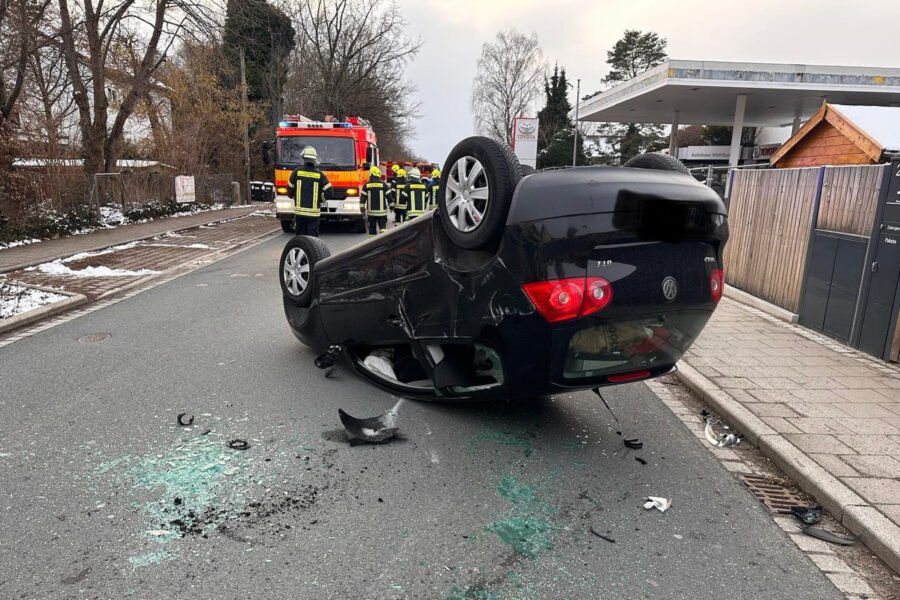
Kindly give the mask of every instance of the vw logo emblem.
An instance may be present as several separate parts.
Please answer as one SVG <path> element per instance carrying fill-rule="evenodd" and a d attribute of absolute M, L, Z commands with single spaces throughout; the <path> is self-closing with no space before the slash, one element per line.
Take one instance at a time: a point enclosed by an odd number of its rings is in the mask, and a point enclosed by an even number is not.
<path fill-rule="evenodd" d="M 671 276 L 667 276 L 662 282 L 662 291 L 664 296 L 667 301 L 673 301 L 676 297 L 678 293 L 678 284 L 675 278 Z"/>

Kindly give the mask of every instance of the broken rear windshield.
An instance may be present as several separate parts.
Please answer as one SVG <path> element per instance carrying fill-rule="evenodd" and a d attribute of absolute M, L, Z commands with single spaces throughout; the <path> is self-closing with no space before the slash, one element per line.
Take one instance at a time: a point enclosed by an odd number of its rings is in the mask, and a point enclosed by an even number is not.
<path fill-rule="evenodd" d="M 311 146 L 317 150 L 320 166 L 324 168 L 356 169 L 354 146 L 354 140 L 350 138 L 309 136 L 292 136 L 279 138 L 277 147 L 278 151 L 277 164 L 285 166 L 298 166 L 304 163 L 301 154 L 305 146 Z"/>

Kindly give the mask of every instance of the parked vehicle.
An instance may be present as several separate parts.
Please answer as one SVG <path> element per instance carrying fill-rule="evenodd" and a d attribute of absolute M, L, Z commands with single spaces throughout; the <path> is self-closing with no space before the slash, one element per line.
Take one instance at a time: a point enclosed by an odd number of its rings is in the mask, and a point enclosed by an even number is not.
<path fill-rule="evenodd" d="M 642 380 L 668 373 L 701 332 L 723 293 L 722 252 L 728 236 L 726 209 L 717 194 L 684 173 L 673 158 L 641 156 L 624 168 L 592 167 L 550 170 L 526 175 L 509 148 L 483 137 L 463 139 L 450 153 L 443 169 L 437 209 L 374 238 L 332 256 L 322 240 L 297 236 L 286 244 L 279 267 L 286 316 L 291 329 L 306 346 L 331 353 L 368 379 L 396 393 L 423 398 L 447 398 L 546 394 Z"/>

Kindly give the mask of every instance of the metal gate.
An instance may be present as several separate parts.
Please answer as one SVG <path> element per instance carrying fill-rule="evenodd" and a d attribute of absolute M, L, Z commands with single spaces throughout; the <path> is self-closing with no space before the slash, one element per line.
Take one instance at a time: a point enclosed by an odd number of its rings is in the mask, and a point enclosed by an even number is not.
<path fill-rule="evenodd" d="M 806 279 L 800 310 L 800 323 L 824 333 L 842 342 L 850 341 L 868 243 L 868 237 L 816 230 L 813 235 L 811 250 L 807 260 Z"/>
<path fill-rule="evenodd" d="M 862 285 L 867 291 L 864 300 L 858 346 L 861 350 L 888 360 L 891 350 L 890 346 L 897 323 L 898 307 L 900 303 L 900 291 L 897 286 L 900 281 L 900 160 L 895 160 L 890 167 L 888 184 L 881 189 L 887 189 L 882 197 L 873 234 L 874 246 L 868 257 L 867 281 Z"/>

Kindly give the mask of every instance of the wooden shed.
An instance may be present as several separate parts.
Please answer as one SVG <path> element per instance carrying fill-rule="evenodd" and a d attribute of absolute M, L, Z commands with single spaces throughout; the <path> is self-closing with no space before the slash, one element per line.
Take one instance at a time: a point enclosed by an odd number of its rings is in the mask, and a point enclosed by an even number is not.
<path fill-rule="evenodd" d="M 871 165 L 886 162 L 893 155 L 900 153 L 900 107 L 858 106 L 825 104 L 772 156 L 770 163 L 777 168 L 808 167 L 830 165 Z"/>

